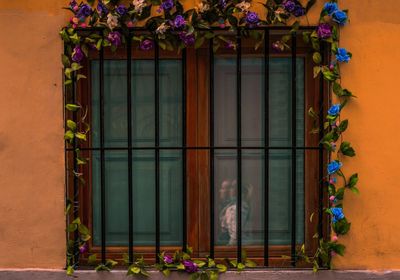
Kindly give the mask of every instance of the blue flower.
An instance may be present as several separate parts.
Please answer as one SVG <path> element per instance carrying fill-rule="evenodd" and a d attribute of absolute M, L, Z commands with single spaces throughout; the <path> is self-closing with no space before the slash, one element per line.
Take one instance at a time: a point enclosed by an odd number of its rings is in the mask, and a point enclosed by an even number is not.
<path fill-rule="evenodd" d="M 351 54 L 347 52 L 348 51 L 344 48 L 338 48 L 337 50 L 336 57 L 337 61 L 342 62 L 346 62 L 346 63 L 350 61 L 351 57 Z"/>
<path fill-rule="evenodd" d="M 345 12 L 341 10 L 339 10 L 335 11 L 332 15 L 333 22 L 334 21 L 338 23 L 338 24 L 343 25 L 346 23 L 348 18 L 346 13 Z"/>
<path fill-rule="evenodd" d="M 338 8 L 337 3 L 333 3 L 330 2 L 326 3 L 325 3 L 324 7 L 324 11 L 325 11 L 329 14 L 327 15 L 331 15 L 338 10 Z"/>
<path fill-rule="evenodd" d="M 335 104 L 331 106 L 328 111 L 328 115 L 332 116 L 336 116 L 340 113 L 341 107 L 341 105 L 339 104 Z"/>
<path fill-rule="evenodd" d="M 337 223 L 336 222 L 345 218 L 345 216 L 343 212 L 343 209 L 341 208 L 330 208 L 330 210 L 332 213 L 333 223 Z"/>
<path fill-rule="evenodd" d="M 327 169 L 329 175 L 331 175 L 335 173 L 342 167 L 342 163 L 338 161 L 333 161 L 329 163 Z"/>

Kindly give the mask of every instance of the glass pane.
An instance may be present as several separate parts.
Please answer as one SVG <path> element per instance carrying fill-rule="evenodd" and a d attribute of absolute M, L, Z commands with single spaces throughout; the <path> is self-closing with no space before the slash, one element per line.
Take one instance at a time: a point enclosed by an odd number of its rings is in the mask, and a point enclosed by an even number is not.
<path fill-rule="evenodd" d="M 262 245 L 263 241 L 264 185 L 264 150 L 247 150 L 243 149 L 242 156 L 242 236 L 243 245 Z M 270 200 L 266 206 L 270 212 L 270 244 L 291 244 L 291 171 L 292 165 L 291 150 L 271 150 L 269 168 Z M 242 146 L 262 146 L 264 142 L 264 70 L 262 57 L 242 57 Z M 236 230 L 236 216 L 237 166 L 236 151 L 218 151 L 215 156 L 215 166 L 216 212 L 216 239 L 219 245 L 236 245 L 236 238 L 229 230 L 232 228 Z M 216 57 L 215 62 L 215 101 L 215 144 L 223 146 L 237 146 L 236 87 L 236 57 Z M 270 137 L 269 142 L 271 146 L 291 147 L 291 58 L 270 58 Z M 296 179 L 297 197 L 296 226 L 297 242 L 304 240 L 304 158 L 303 151 L 298 151 L 296 162 Z M 304 58 L 297 58 L 297 105 L 296 114 L 297 146 L 304 146 Z"/>
<path fill-rule="evenodd" d="M 214 160 L 215 172 L 214 177 L 215 199 L 215 219 L 214 217 L 216 234 L 215 240 L 217 245 L 225 245 L 236 246 L 237 239 L 236 222 L 237 184 L 237 154 L 235 150 L 227 150 L 223 151 L 216 151 L 214 155 Z"/>
<path fill-rule="evenodd" d="M 105 166 L 106 190 L 106 233 L 107 245 L 124 246 L 128 245 L 128 151 L 115 152 L 106 151 Z M 133 150 L 133 215 L 134 245 L 154 245 L 155 241 L 155 150 Z M 182 241 L 182 151 L 160 151 L 160 217 L 161 245 L 180 245 Z M 150 60 L 132 60 L 132 105 L 133 147 L 154 147 L 155 142 L 154 61 Z M 104 119 L 105 147 L 127 147 L 126 61 L 106 60 L 104 63 L 105 109 Z M 177 60 L 160 60 L 160 145 L 169 146 L 181 145 L 182 131 L 181 111 L 182 107 L 182 76 L 181 62 Z M 92 164 L 94 244 L 100 245 L 101 226 L 100 209 L 100 152 L 95 152 Z M 93 147 L 100 147 L 99 136 L 99 65 L 98 61 L 92 61 L 92 141 Z"/>

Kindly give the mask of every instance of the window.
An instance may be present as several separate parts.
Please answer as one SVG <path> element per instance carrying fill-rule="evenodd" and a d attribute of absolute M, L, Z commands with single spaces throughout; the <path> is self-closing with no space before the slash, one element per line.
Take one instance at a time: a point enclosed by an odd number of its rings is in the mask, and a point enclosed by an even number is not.
<path fill-rule="evenodd" d="M 237 50 L 221 47 L 214 54 L 207 43 L 197 50 L 190 48 L 180 53 L 157 50 L 144 52 L 135 45 L 121 48 L 115 53 L 92 53 L 86 63 L 87 80 L 79 80 L 77 94 L 78 101 L 87 108 L 91 132 L 85 147 L 81 147 L 81 153 L 89 159 L 89 164 L 81 167 L 87 185 L 79 196 L 79 202 L 82 206 L 81 218 L 92 231 L 91 252 L 98 252 L 104 257 L 122 258 L 123 252 L 139 253 L 154 261 L 157 252 L 184 248 L 188 243 L 193 249 L 193 257 L 204 257 L 211 254 L 216 258 L 240 258 L 243 250 L 261 265 L 278 266 L 303 265 L 295 261 L 294 252 L 304 243 L 308 252 L 315 250 L 317 240 L 312 238 L 317 230 L 321 235 L 326 232 L 319 212 L 325 200 L 321 191 L 323 173 L 319 165 L 324 155 L 318 144 L 318 134 L 309 134 L 313 124 L 306 114 L 309 106 L 321 111 L 323 107 L 323 89 L 313 75 L 311 50 L 302 43 L 301 37 L 292 36 L 292 50 L 279 53 L 263 46 L 254 51 L 254 40 L 243 37 L 237 40 Z M 269 29 L 265 42 L 280 38 L 282 31 Z M 310 223 L 309 218 L 314 212 L 315 216 Z M 289 260 L 281 255 L 292 256 Z M 235 210 L 241 208 L 240 215 Z"/>

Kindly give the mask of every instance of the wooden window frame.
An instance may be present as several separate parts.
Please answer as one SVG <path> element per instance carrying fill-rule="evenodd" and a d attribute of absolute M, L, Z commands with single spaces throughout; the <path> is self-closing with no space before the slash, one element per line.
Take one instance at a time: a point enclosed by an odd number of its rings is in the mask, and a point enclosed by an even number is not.
<path fill-rule="evenodd" d="M 187 237 L 188 243 L 193 249 L 193 258 L 205 258 L 209 253 L 209 217 L 209 203 L 203 203 L 200 208 L 201 201 L 209 201 L 209 150 L 187 150 L 187 199 L 188 203 L 187 222 Z M 208 90 L 209 78 L 208 71 L 209 67 L 208 46 L 204 45 L 200 49 L 188 48 L 186 52 L 187 82 L 186 108 L 187 112 L 187 146 L 209 146 L 209 140 L 209 97 Z M 318 239 L 313 238 L 318 225 L 318 219 L 308 220 L 312 213 L 317 213 L 319 196 L 318 169 L 318 151 L 309 152 L 305 151 L 305 188 L 304 192 L 305 202 L 305 232 L 304 239 L 307 253 L 311 256 L 318 246 Z M 312 49 L 299 39 L 295 56 L 304 58 L 305 96 L 305 108 L 304 112 L 305 128 L 305 146 L 318 146 L 318 135 L 308 134 L 313 126 L 313 120 L 306 115 L 309 107 L 325 110 L 326 104 L 319 108 L 320 96 L 319 88 L 320 80 L 313 77 Z M 82 156 L 89 158 L 88 164 L 79 167 L 86 183 L 79 193 L 79 215 L 82 222 L 88 226 L 92 233 L 93 228 L 92 189 L 92 169 L 91 164 L 92 152 L 88 150 L 81 150 Z M 90 81 L 91 73 L 90 62 L 99 58 L 97 52 L 91 51 L 88 58 L 83 64 L 84 74 L 89 79 L 81 79 L 77 84 L 77 94 L 78 102 L 87 108 L 87 122 L 91 124 L 91 86 Z M 290 259 L 281 258 L 285 255 L 290 256 L 290 245 L 269 246 L 269 263 L 271 267 L 285 267 L 290 266 Z M 263 245 L 258 246 L 243 246 L 249 258 L 263 266 Z M 236 247 L 215 246 L 215 259 L 236 258 Z M 155 258 L 155 246 L 133 246 L 134 253 L 142 254 L 149 263 L 153 263 Z M 132 45 L 132 59 L 154 59 L 154 51 L 141 51 L 136 43 Z M 110 247 L 106 248 L 108 258 L 123 260 L 123 254 L 128 253 L 128 247 Z M 253 40 L 245 40 L 242 49 L 243 54 L 250 53 L 255 56 L 263 55 L 262 47 L 255 52 Z M 105 50 L 104 55 L 105 59 L 126 60 L 126 52 L 125 48 L 119 48 L 115 53 Z M 89 254 L 101 252 L 101 246 L 94 246 L 92 239 L 88 242 L 90 252 L 83 255 L 82 260 L 84 264 Z M 160 50 L 160 59 L 179 59 L 181 54 Z M 291 57 L 291 51 L 277 52 L 270 48 L 270 57 Z M 162 246 L 161 251 L 173 251 L 182 249 L 177 246 Z M 328 221 L 324 218 L 323 233 L 325 237 L 329 231 Z M 82 148 L 90 148 L 92 140 L 89 132 L 87 141 Z M 309 267 L 306 263 L 298 261 L 296 267 Z M 228 50 L 220 50 L 220 53 L 233 53 Z M 277 35 L 271 36 L 271 40 L 281 38 Z M 324 191 L 324 205 L 328 202 Z M 324 163 L 328 154 L 324 153 Z M 324 93 L 328 91 L 325 87 Z"/>

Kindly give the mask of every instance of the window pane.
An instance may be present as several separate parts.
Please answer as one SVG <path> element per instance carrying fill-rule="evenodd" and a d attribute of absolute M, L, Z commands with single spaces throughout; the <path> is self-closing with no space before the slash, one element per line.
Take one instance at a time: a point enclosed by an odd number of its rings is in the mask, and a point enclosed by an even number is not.
<path fill-rule="evenodd" d="M 154 245 L 155 241 L 155 150 L 133 150 L 133 215 L 134 245 Z M 128 169 L 127 150 L 118 152 L 106 152 L 105 168 L 106 188 L 106 233 L 107 245 L 126 246 L 128 241 Z M 182 239 L 182 151 L 160 151 L 160 237 L 162 245 L 181 245 Z M 154 60 L 132 60 L 132 105 L 133 147 L 154 147 L 155 143 L 154 76 Z M 127 147 L 126 61 L 106 60 L 104 63 L 105 109 L 104 119 L 105 147 Z M 181 111 L 182 107 L 182 76 L 181 62 L 177 60 L 160 60 L 160 146 L 174 146 L 181 145 L 182 131 Z M 93 158 L 92 175 L 93 199 L 93 240 L 95 245 L 100 245 L 101 224 L 100 213 L 100 153 L 96 152 Z M 99 136 L 100 129 L 99 122 L 99 61 L 92 61 L 92 147 L 100 147 Z"/>
<path fill-rule="evenodd" d="M 264 150 L 247 150 L 243 149 L 242 154 L 242 237 L 243 245 L 250 245 L 263 244 L 264 182 Z M 291 171 L 292 165 L 291 150 L 271 150 L 269 162 L 270 168 L 269 172 L 270 200 L 267 205 L 270 212 L 269 222 L 270 238 L 270 244 L 290 244 L 291 230 Z M 262 146 L 264 142 L 264 70 L 262 57 L 250 57 L 242 56 L 242 98 L 241 102 L 242 116 L 242 146 Z M 236 57 L 216 57 L 214 61 L 215 98 L 214 102 L 215 122 L 215 146 L 237 146 L 236 83 Z M 216 206 L 217 212 L 215 217 L 216 225 L 216 239 L 219 245 L 236 245 L 236 237 L 228 231 L 236 228 L 236 216 L 237 164 L 236 151 L 220 151 L 215 153 L 215 178 Z M 291 58 L 270 58 L 270 121 L 270 146 L 291 147 Z M 297 219 L 296 232 L 298 242 L 302 242 L 304 238 L 304 158 L 303 151 L 298 151 L 296 160 L 297 170 L 297 208 L 296 215 Z M 296 112 L 297 146 L 304 146 L 304 58 L 297 58 L 297 108 Z"/>

